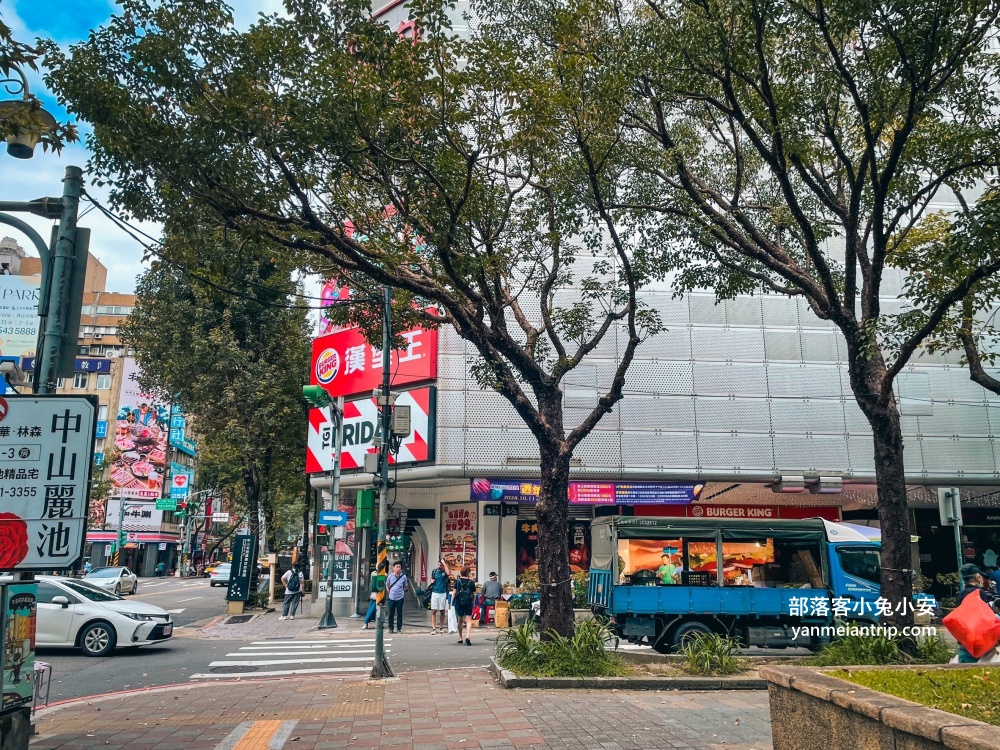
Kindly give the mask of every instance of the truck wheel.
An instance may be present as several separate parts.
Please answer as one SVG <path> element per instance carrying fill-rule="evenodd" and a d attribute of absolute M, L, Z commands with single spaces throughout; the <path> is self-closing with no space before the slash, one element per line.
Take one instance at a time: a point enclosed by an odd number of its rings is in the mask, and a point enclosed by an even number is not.
<path fill-rule="evenodd" d="M 671 639 L 672 644 L 675 649 L 680 649 L 690 639 L 698 635 L 707 635 L 713 632 L 711 628 L 704 623 L 697 621 L 689 621 L 681 624 L 675 630 Z"/>

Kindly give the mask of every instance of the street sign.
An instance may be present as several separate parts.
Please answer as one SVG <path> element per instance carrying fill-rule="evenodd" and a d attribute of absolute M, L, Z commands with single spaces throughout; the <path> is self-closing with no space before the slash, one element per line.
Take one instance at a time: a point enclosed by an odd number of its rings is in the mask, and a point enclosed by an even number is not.
<path fill-rule="evenodd" d="M 93 454 L 97 399 L 91 396 L 47 396 L 9 395 L 0 398 L 0 554 L 0 570 L 37 571 L 65 570 L 71 568 L 81 555 L 88 521 L 88 492 Z"/>
<path fill-rule="evenodd" d="M 177 472 L 172 469 L 171 487 L 170 494 L 171 498 L 178 499 L 186 498 L 188 494 L 190 477 L 186 470 Z"/>
<path fill-rule="evenodd" d="M 230 520 L 230 513 L 214 513 L 211 518 L 213 522 L 220 523 L 228 523 Z"/>
<path fill-rule="evenodd" d="M 167 543 L 165 542 L 160 542 L 158 545 L 158 550 L 161 551 L 165 551 L 167 548 Z"/>
<path fill-rule="evenodd" d="M 251 578 L 257 562 L 257 538 L 252 535 L 237 535 L 234 540 L 231 573 L 226 597 L 227 601 L 247 601 L 250 594 Z"/>
<path fill-rule="evenodd" d="M 328 526 L 346 526 L 348 517 L 347 511 L 319 510 L 318 524 Z"/>
<path fill-rule="evenodd" d="M 155 507 L 156 510 L 176 511 L 177 501 L 175 498 L 161 498 L 156 500 Z"/>

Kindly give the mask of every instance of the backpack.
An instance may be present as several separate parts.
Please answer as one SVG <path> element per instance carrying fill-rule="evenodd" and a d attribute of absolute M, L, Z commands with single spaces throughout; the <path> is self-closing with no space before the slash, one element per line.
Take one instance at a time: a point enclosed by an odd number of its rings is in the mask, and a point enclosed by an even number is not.
<path fill-rule="evenodd" d="M 463 607 L 472 605 L 472 594 L 474 583 L 468 579 L 460 578 L 456 580 L 455 597 L 455 603 Z"/>
<path fill-rule="evenodd" d="M 285 591 L 292 593 L 296 593 L 300 591 L 301 587 L 301 580 L 298 571 L 293 571 Z"/>

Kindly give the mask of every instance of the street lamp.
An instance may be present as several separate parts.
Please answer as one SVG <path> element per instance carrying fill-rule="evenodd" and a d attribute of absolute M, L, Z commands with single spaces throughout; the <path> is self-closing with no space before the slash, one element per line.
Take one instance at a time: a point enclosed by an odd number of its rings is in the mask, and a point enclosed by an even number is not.
<path fill-rule="evenodd" d="M 0 119 L 13 127 L 14 133 L 6 136 L 8 154 L 17 159 L 30 159 L 33 155 L 34 149 L 44 134 L 56 132 L 57 122 L 53 115 L 41 107 L 37 99 L 31 95 L 26 75 L 16 66 L 11 66 L 10 70 L 16 74 L 17 78 L 0 79 L 6 91 L 12 95 L 22 94 L 22 98 L 0 102 Z"/>

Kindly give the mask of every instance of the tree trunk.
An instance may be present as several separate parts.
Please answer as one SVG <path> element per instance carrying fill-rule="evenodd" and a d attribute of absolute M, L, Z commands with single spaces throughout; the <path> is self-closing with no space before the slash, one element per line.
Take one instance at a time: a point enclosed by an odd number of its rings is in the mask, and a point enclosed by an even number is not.
<path fill-rule="evenodd" d="M 573 614 L 573 593 L 569 561 L 568 514 L 568 491 L 571 454 L 559 445 L 541 445 L 541 472 L 540 493 L 536 508 L 539 535 L 538 542 L 538 556 L 541 608 L 541 631 L 543 639 L 550 630 L 567 637 L 572 636 L 574 631 Z"/>
<path fill-rule="evenodd" d="M 258 472 L 253 458 L 244 456 L 242 472 L 247 502 L 248 518 L 249 533 L 254 536 L 260 541 L 260 500 L 261 486 Z"/>
<path fill-rule="evenodd" d="M 268 553 L 276 553 L 278 549 L 273 505 L 270 493 L 272 458 L 272 448 L 267 448 L 263 456 L 263 468 L 261 474 L 261 480 L 260 507 L 262 512 L 264 524 L 264 534 L 266 538 Z"/>
<path fill-rule="evenodd" d="M 883 387 L 886 375 L 885 363 L 880 354 L 864 354 L 849 342 L 851 384 L 858 403 L 872 428 L 874 447 L 874 460 L 878 498 L 877 509 L 881 532 L 881 596 L 892 605 L 892 614 L 882 616 L 881 622 L 899 627 L 913 625 L 910 537 L 905 478 L 904 447 L 898 406 L 890 386 Z"/>

